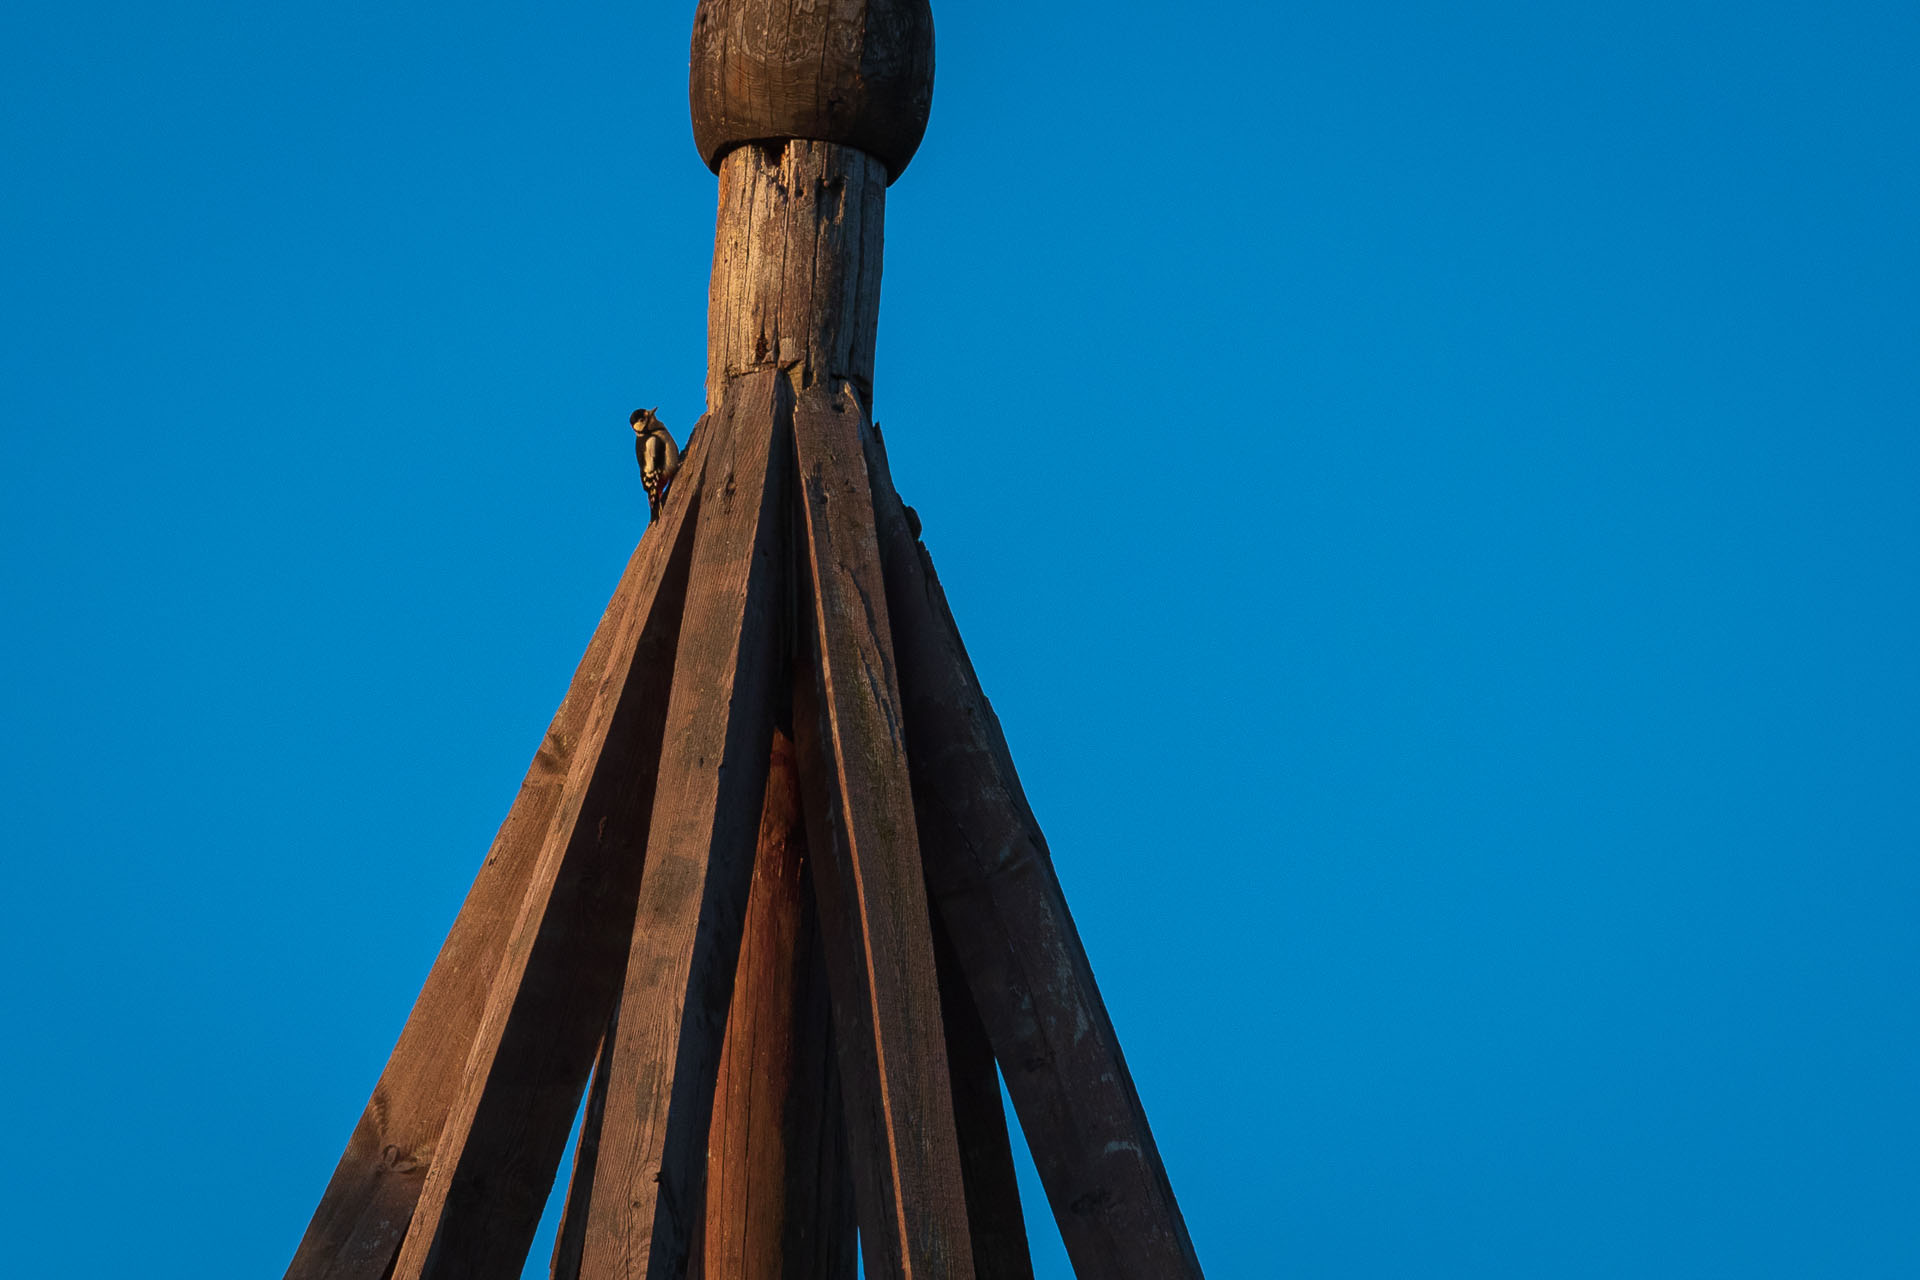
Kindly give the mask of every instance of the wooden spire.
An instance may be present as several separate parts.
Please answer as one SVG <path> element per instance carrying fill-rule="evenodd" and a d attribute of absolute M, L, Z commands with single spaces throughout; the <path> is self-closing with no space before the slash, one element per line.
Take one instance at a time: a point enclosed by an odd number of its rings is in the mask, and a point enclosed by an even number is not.
<path fill-rule="evenodd" d="M 584 1092 L 588 1100 L 551 1271 L 556 1280 L 851 1280 L 855 1237 L 874 1280 L 1032 1280 L 999 1083 L 1003 1074 L 1077 1273 L 1127 1280 L 1201 1275 L 1194 1252 L 1038 828 L 871 423 L 886 191 L 918 149 L 932 96 L 932 23 L 926 0 L 700 0 L 689 83 L 696 144 L 720 178 L 709 314 L 708 405 L 657 523 L 646 532 L 288 1271 L 301 1280 L 511 1280 L 519 1274 Z"/>

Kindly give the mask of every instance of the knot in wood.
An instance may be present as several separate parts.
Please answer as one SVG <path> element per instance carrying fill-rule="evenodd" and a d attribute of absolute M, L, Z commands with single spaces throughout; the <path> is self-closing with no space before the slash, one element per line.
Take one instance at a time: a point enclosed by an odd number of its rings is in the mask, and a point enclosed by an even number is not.
<path fill-rule="evenodd" d="M 928 0 L 700 0 L 695 17 L 690 62 L 690 107 L 696 144 L 706 164 L 718 174 L 725 153 L 746 142 L 810 138 L 863 150 L 881 161 L 892 181 L 903 171 L 920 144 L 929 117 L 934 73 L 932 17 Z"/>

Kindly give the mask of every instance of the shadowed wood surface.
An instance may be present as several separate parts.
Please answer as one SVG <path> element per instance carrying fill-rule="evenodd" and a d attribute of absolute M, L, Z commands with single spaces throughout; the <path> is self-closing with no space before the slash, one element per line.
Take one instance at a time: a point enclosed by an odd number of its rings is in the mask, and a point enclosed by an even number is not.
<path fill-rule="evenodd" d="M 1045 844 L 1016 776 L 999 723 L 982 693 L 941 587 L 894 491 L 877 431 L 867 441 L 894 641 L 898 648 L 908 742 L 928 886 L 993 1046 L 1076 1274 L 1114 1280 L 1156 1280 L 1201 1276 L 1200 1267 Z"/>
<path fill-rule="evenodd" d="M 864 1260 L 868 1277 L 974 1277 L 924 883 L 921 870 L 890 632 L 860 433 L 862 409 L 845 390 L 831 397 L 818 387 L 798 398 L 794 415 L 802 641 L 795 687 L 795 724 L 809 837 L 830 978 Z"/>
<path fill-rule="evenodd" d="M 771 745 L 775 691 L 786 670 L 780 659 L 787 559 L 783 526 L 790 459 L 789 404 L 782 379 L 772 370 L 736 387 L 715 421 L 690 571 L 699 588 L 689 594 L 681 629 L 645 863 L 609 1073 L 609 1093 L 587 1221 L 582 1273 L 597 1280 L 681 1276 L 695 1228 L 716 1073 L 749 889 Z"/>
<path fill-rule="evenodd" d="M 882 167 L 862 152 L 815 141 L 744 147 L 730 154 L 721 167 L 708 316 L 708 401 L 717 410 L 724 402 L 731 378 L 775 366 L 789 371 L 796 390 L 846 377 L 870 394 L 874 371 L 883 251 L 885 187 Z"/>
<path fill-rule="evenodd" d="M 1033 1271 L 998 1073 L 991 1048 L 941 921 L 935 916 L 932 927 L 969 1227 L 977 1280 L 1033 1280 Z"/>
<path fill-rule="evenodd" d="M 395 1279 L 517 1277 L 552 1184 L 590 1067 L 616 996 L 639 880 L 656 770 L 696 520 L 693 502 L 682 496 L 644 536 L 641 586 L 613 638 L 607 677 L 597 690 L 531 883 L 492 988 L 462 1082 L 393 1272 Z M 697 480 L 706 462 L 698 441 L 689 451 L 687 473 Z"/>
<path fill-rule="evenodd" d="M 735 982 L 717 1079 L 708 1147 L 702 1273 L 706 1280 L 853 1280 L 856 1258 L 854 1210 L 841 1123 L 827 990 L 792 741 L 776 731 Z"/>
<path fill-rule="evenodd" d="M 659 596 L 666 558 L 660 549 L 677 537 L 661 529 L 642 539 L 632 556 L 530 768 L 448 935 L 287 1273 L 289 1280 L 380 1280 L 387 1275 L 415 1210 L 450 1109 L 458 1095 L 470 1051 L 567 781 L 577 762 L 592 707 L 612 662 L 623 679 L 634 658 L 624 645 L 616 656 L 616 635 L 640 598 Z M 668 592 L 677 611 L 680 585 Z"/>
<path fill-rule="evenodd" d="M 934 30 L 927 0 L 703 0 L 696 10 L 690 57 L 689 100 L 696 145 L 709 167 L 718 170 L 729 148 L 754 140 L 812 139 L 846 145 L 876 156 L 896 178 L 916 151 L 928 123 L 934 76 Z"/>

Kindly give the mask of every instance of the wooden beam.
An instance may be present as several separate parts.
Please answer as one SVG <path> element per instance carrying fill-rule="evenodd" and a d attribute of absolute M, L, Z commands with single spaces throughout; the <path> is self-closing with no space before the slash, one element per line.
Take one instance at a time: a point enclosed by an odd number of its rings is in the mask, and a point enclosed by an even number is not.
<path fill-rule="evenodd" d="M 507 1280 L 517 1278 L 550 1191 L 595 1053 L 616 998 L 638 890 L 661 742 L 707 453 L 704 429 L 693 439 L 682 474 L 687 487 L 643 540 L 643 586 L 614 636 L 608 675 L 596 692 L 530 885 L 496 975 L 462 1082 L 393 1271 L 394 1280 Z"/>
<path fill-rule="evenodd" d="M 960 1278 L 974 1277 L 924 883 L 922 879 L 889 624 L 860 435 L 861 405 L 840 385 L 801 393 L 795 412 L 802 634 L 795 698 L 796 734 L 847 1110 L 863 1256 L 868 1277 Z"/>
<path fill-rule="evenodd" d="M 810 964 L 819 998 L 811 1001 L 805 1038 L 810 1066 L 805 1085 L 795 1091 L 788 1127 L 788 1209 L 782 1250 L 782 1277 L 855 1280 L 859 1267 L 857 1213 L 838 1059 L 831 1030 L 831 1010 L 826 998 L 827 972 L 817 927 L 817 910 L 809 905 L 816 918 L 816 931 Z"/>
<path fill-rule="evenodd" d="M 578 1280 L 584 1246 L 587 1207 L 591 1200 L 593 1179 L 608 1094 L 607 1064 L 618 1020 L 618 1001 L 597 1054 L 584 1108 L 566 1195 L 549 1268 L 550 1280 Z"/>
<path fill-rule="evenodd" d="M 932 921 L 946 1044 L 976 1280 L 1035 1280 L 1000 1085 L 990 1043 L 939 917 Z"/>
<path fill-rule="evenodd" d="M 408 1228 L 487 1005 L 489 992 L 532 882 L 548 832 L 577 758 L 595 699 L 611 669 L 621 681 L 631 672 L 636 654 L 630 637 L 616 650 L 616 638 L 639 599 L 648 599 L 668 613 L 678 611 L 678 584 L 662 591 L 668 546 L 678 538 L 684 511 L 675 509 L 635 550 L 442 948 L 286 1274 L 292 1280 L 384 1280 Z"/>
<path fill-rule="evenodd" d="M 769 370 L 730 387 L 703 492 L 686 608 L 676 659 L 654 810 L 609 1074 L 610 1093 L 588 1212 L 583 1273 L 593 1277 L 678 1277 L 684 1271 L 693 1234 L 718 1062 L 748 895 L 771 746 L 787 569 L 783 516 L 790 467 L 789 402 L 782 376 Z"/>
<path fill-rule="evenodd" d="M 855 1226 L 829 1024 L 830 1010 L 792 740 L 776 730 L 743 933 L 717 1081 L 707 1155 L 703 1274 L 706 1280 L 853 1280 L 856 1259 Z"/>
<path fill-rule="evenodd" d="M 1076 1273 L 1111 1280 L 1199 1278 L 1200 1266 L 1043 838 L 1019 784 L 999 723 L 980 688 L 943 592 L 890 479 L 877 430 L 866 436 L 894 640 L 898 647 L 907 739 L 927 882 L 992 1044 Z"/>

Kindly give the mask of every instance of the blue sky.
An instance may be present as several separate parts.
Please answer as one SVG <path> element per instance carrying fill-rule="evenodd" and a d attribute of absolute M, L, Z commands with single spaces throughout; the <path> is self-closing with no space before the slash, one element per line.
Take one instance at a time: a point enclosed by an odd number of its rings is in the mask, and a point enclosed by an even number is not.
<path fill-rule="evenodd" d="M 1920 442 L 1920 11 L 1910 4 L 1019 4 L 938 2 L 939 82 L 926 146 L 892 193 L 876 410 L 1058 863 L 1203 1261 L 1213 1277 L 1908 1277 L 1920 1272 Z M 644 518 L 625 415 L 648 404 L 681 430 L 699 413 L 714 183 L 691 149 L 683 86 L 692 5 L 13 3 L 0 12 L 0 724 L 4 816 L 1 1271 L 251 1278 L 282 1269 Z M 1042 1280 L 1067 1275 L 1041 1201 L 1029 1194 Z"/>

